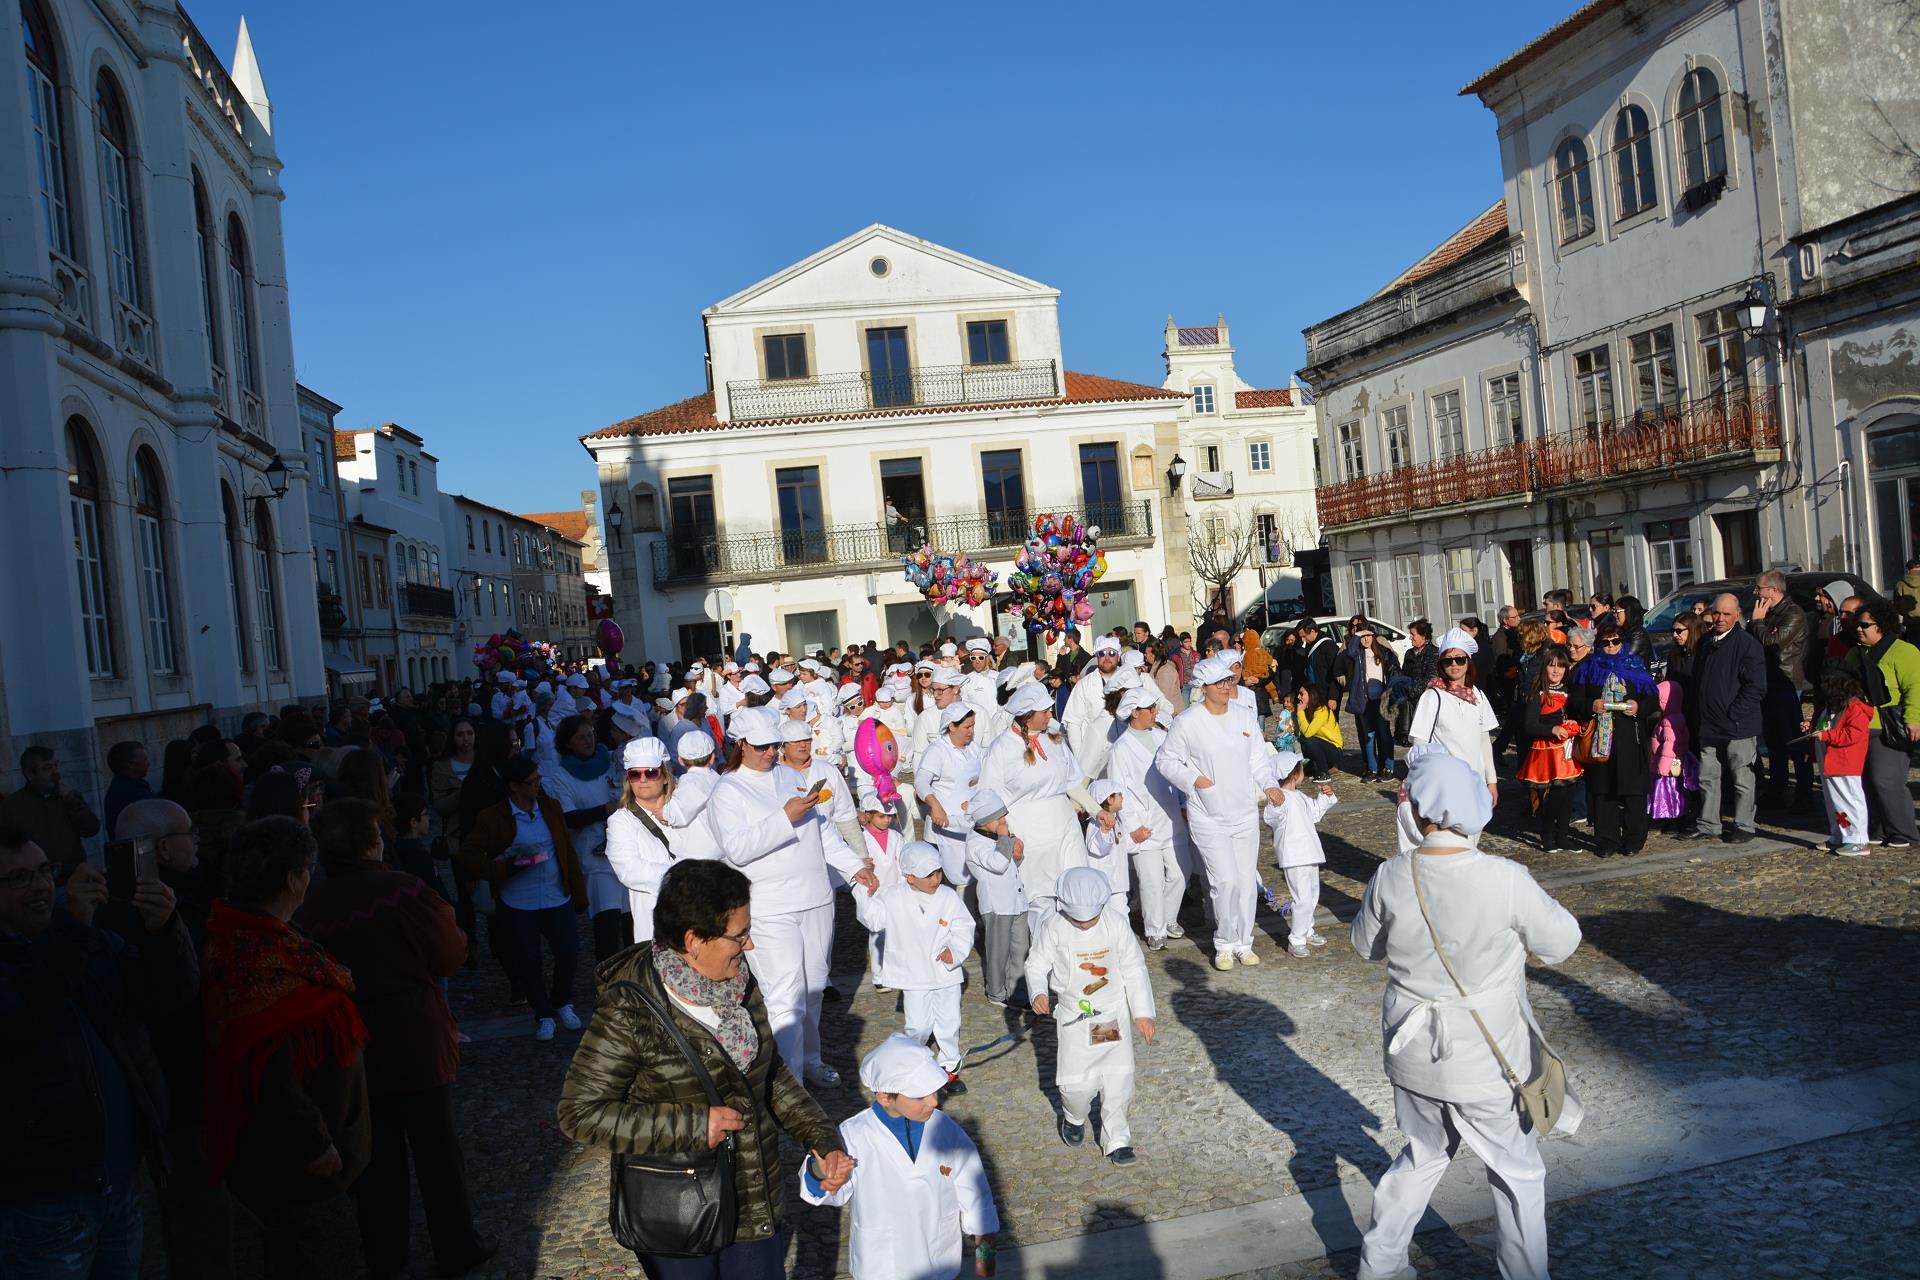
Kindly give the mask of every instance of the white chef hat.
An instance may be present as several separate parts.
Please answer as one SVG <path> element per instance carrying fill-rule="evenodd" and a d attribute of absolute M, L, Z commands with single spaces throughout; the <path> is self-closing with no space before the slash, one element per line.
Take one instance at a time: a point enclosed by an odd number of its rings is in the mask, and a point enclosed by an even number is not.
<path fill-rule="evenodd" d="M 728 660 L 724 665 L 722 669 L 724 674 L 731 674 L 739 672 L 741 668 L 739 664 L 732 660 Z"/>
<path fill-rule="evenodd" d="M 788 719 L 780 723 L 778 736 L 781 743 L 812 742 L 813 730 L 802 720 Z"/>
<path fill-rule="evenodd" d="M 673 707 L 677 708 L 691 696 L 692 691 L 687 689 L 677 689 L 671 696 L 671 703 Z"/>
<path fill-rule="evenodd" d="M 858 701 L 864 696 L 860 684 L 847 684 L 841 686 L 838 697 L 839 702 L 844 703 L 852 701 Z"/>
<path fill-rule="evenodd" d="M 809 705 L 807 697 L 796 689 L 790 689 L 782 694 L 778 699 L 777 704 L 781 711 L 788 711 Z"/>
<path fill-rule="evenodd" d="M 1277 752 L 1274 765 L 1278 779 L 1284 782 L 1303 762 L 1303 757 L 1295 752 L 1282 750 Z"/>
<path fill-rule="evenodd" d="M 948 728 L 975 714 L 975 708 L 964 701 L 956 700 L 941 711 L 939 722 L 940 728 L 943 732 Z"/>
<path fill-rule="evenodd" d="M 1103 777 L 1090 784 L 1088 788 L 1088 794 L 1096 803 L 1103 806 L 1110 797 L 1116 794 L 1123 794 L 1123 788 L 1112 779 Z"/>
<path fill-rule="evenodd" d="M 903 1095 L 909 1097 L 924 1097 L 938 1092 L 948 1084 L 948 1077 L 926 1045 L 900 1033 L 894 1033 L 861 1060 L 860 1081 L 870 1092 Z"/>
<path fill-rule="evenodd" d="M 967 811 L 970 819 L 975 826 L 1003 817 L 1007 812 L 1006 803 L 997 792 L 989 788 L 984 788 L 976 791 L 967 803 Z"/>
<path fill-rule="evenodd" d="M 744 670 L 750 673 L 757 673 L 763 670 L 762 664 L 756 660 L 750 660 L 745 665 Z"/>
<path fill-rule="evenodd" d="M 648 731 L 638 707 L 631 703 L 615 705 L 612 715 L 613 723 L 631 738 L 645 737 Z"/>
<path fill-rule="evenodd" d="M 946 642 L 941 645 L 939 649 L 940 656 L 945 657 L 952 657 L 957 656 L 958 650 L 956 645 L 951 642 Z"/>
<path fill-rule="evenodd" d="M 477 719 L 481 717 L 482 711 L 480 704 L 476 702 L 467 704 L 466 715 L 468 719 Z"/>
<path fill-rule="evenodd" d="M 1446 631 L 1440 638 L 1436 647 L 1437 653 L 1443 653 L 1450 649 L 1458 649 L 1469 657 L 1475 656 L 1478 649 L 1478 642 L 1463 628 L 1455 627 Z"/>
<path fill-rule="evenodd" d="M 965 677 L 959 672 L 952 668 L 940 667 L 933 672 L 932 683 L 937 686 L 944 687 L 958 687 L 963 684 Z"/>
<path fill-rule="evenodd" d="M 550 696 L 552 692 L 552 686 L 550 682 L 543 679 L 539 684 L 535 686 L 533 692 L 538 696 Z M 376 698 L 375 706 L 379 705 Z"/>
<path fill-rule="evenodd" d="M 804 658 L 797 665 L 799 669 L 815 674 L 819 674 L 822 670 L 820 663 L 816 660 L 812 658 Z"/>
<path fill-rule="evenodd" d="M 1010 691 L 1017 688 L 1033 679 L 1034 667 L 1032 663 L 1022 662 L 1003 669 L 996 678 L 1000 688 Z"/>
<path fill-rule="evenodd" d="M 925 876 L 942 869 L 942 859 L 934 845 L 925 841 L 913 841 L 905 845 L 899 854 L 899 865 L 904 874 L 916 876 Z"/>
<path fill-rule="evenodd" d="M 1029 682 L 1015 689 L 1004 706 L 1010 715 L 1019 716 L 1043 709 L 1050 709 L 1053 704 L 1053 697 L 1042 686 L 1034 682 Z"/>
<path fill-rule="evenodd" d="M 1084 922 L 1098 918 L 1111 895 L 1110 885 L 1104 874 L 1092 867 L 1077 867 L 1064 872 L 1057 881 L 1056 894 L 1063 914 L 1073 920 Z"/>
<path fill-rule="evenodd" d="M 1122 663 L 1124 667 L 1134 670 L 1141 669 L 1145 664 L 1145 654 L 1138 649 L 1129 649 L 1122 654 Z"/>
<path fill-rule="evenodd" d="M 767 694 L 771 692 L 770 687 L 764 679 L 756 674 L 748 674 L 740 683 L 738 687 L 744 694 Z"/>
<path fill-rule="evenodd" d="M 1157 692 L 1139 684 L 1126 690 L 1118 705 L 1119 713 L 1123 716 L 1129 715 L 1135 710 L 1143 708 L 1156 708 L 1158 704 Z"/>
<path fill-rule="evenodd" d="M 860 812 L 892 813 L 892 808 L 879 798 L 877 792 L 867 791 L 861 797 L 859 804 Z"/>
<path fill-rule="evenodd" d="M 623 768 L 629 769 L 644 768 L 663 768 L 667 762 L 665 743 L 654 737 L 640 737 L 628 742 L 623 751 Z"/>
<path fill-rule="evenodd" d="M 772 713 L 765 708 L 743 708 L 735 712 L 730 727 L 731 735 L 746 743 L 758 746 L 774 745 L 780 741 L 780 727 Z"/>
<path fill-rule="evenodd" d="M 1469 838 L 1479 834 L 1491 819 L 1492 805 L 1487 785 L 1470 765 L 1445 751 L 1437 749 L 1421 753 L 1413 758 L 1408 770 L 1407 793 L 1416 816 Z"/>
<path fill-rule="evenodd" d="M 714 738 L 705 731 L 693 730 L 681 736 L 675 748 L 679 759 L 682 763 L 712 758 L 717 748 Z"/>
<path fill-rule="evenodd" d="M 890 703 L 894 701 L 894 689 L 889 685 L 882 684 L 875 692 L 875 703 Z"/>
<path fill-rule="evenodd" d="M 566 678 L 567 687 L 577 690 L 585 690 L 589 688 L 589 681 L 584 673 L 576 672 Z"/>
<path fill-rule="evenodd" d="M 1106 686 L 1108 692 L 1126 690 L 1141 686 L 1142 678 L 1137 668 L 1123 666 L 1112 675 Z"/>
<path fill-rule="evenodd" d="M 654 700 L 654 705 L 657 710 L 664 712 L 670 712 L 675 704 L 671 699 L 665 696 L 661 696 Z"/>
<path fill-rule="evenodd" d="M 784 667 L 779 667 L 770 672 L 768 678 L 772 684 L 777 685 L 793 682 L 795 678 L 794 672 Z"/>
<path fill-rule="evenodd" d="M 910 671 L 914 673 L 924 672 L 929 674 L 937 670 L 937 664 L 923 659 L 912 665 Z M 893 670 L 897 670 L 905 664 L 899 664 Z"/>
<path fill-rule="evenodd" d="M 976 653 L 991 654 L 991 642 L 983 637 L 972 637 L 965 642 L 965 650 L 970 654 Z"/>
<path fill-rule="evenodd" d="M 1092 651 L 1096 656 L 1108 653 L 1119 654 L 1121 647 L 1118 639 L 1110 635 L 1103 635 L 1096 639 L 1092 647 Z"/>
<path fill-rule="evenodd" d="M 1193 685 L 1202 686 L 1236 678 L 1230 664 L 1216 656 L 1202 659 L 1194 667 L 1191 681 Z"/>

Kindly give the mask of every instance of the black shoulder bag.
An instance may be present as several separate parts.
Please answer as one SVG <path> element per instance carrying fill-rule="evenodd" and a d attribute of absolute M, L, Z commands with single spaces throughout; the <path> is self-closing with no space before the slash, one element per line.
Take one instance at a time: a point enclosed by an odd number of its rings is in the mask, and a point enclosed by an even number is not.
<path fill-rule="evenodd" d="M 609 1228 L 620 1245 L 636 1253 L 671 1257 L 702 1257 L 714 1254 L 734 1242 L 738 1217 L 735 1176 L 736 1139 L 729 1133 L 718 1146 L 697 1152 L 655 1153 L 644 1156 L 613 1154 L 611 1169 Z M 710 1106 L 726 1105 L 699 1056 L 666 1009 L 641 986 L 625 981 L 611 984 L 613 989 L 627 989 L 640 999 L 685 1056 L 704 1089 Z"/>

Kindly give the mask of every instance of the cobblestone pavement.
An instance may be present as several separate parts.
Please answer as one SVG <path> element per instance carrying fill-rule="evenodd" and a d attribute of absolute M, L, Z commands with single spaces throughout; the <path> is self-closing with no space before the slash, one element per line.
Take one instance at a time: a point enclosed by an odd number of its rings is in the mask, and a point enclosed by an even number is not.
<path fill-rule="evenodd" d="M 1519 796 L 1509 794 L 1484 847 L 1526 863 L 1582 921 L 1586 939 L 1564 965 L 1531 971 L 1532 997 L 1547 1034 L 1566 1056 L 1591 1118 L 1656 1111 L 1672 1091 L 1735 1076 L 1816 1079 L 1920 1056 L 1920 1009 L 1908 982 L 1920 961 L 1920 851 L 1887 852 L 1859 860 L 1828 857 L 1814 827 L 1763 827 L 1764 841 L 1743 852 L 1654 838 L 1641 858 L 1600 860 L 1580 851 L 1543 855 L 1519 839 Z M 1140 1163 L 1124 1171 L 1106 1164 L 1093 1144 L 1069 1150 L 1054 1136 L 1052 1023 L 986 1005 L 972 973 L 962 1024 L 969 1092 L 946 1107 L 982 1148 L 1004 1222 L 1003 1249 L 1259 1202 L 1336 1183 L 1372 1181 L 1401 1145 L 1380 1060 L 1380 968 L 1360 962 L 1336 931 L 1333 945 L 1297 961 L 1267 939 L 1286 932 L 1282 915 L 1262 914 L 1261 967 L 1213 973 L 1197 903 L 1189 899 L 1190 937 L 1150 956 L 1161 1034 L 1138 1051 L 1139 1083 L 1132 1119 Z M 1911 1123 L 1871 1135 L 1817 1143 L 1555 1205 L 1555 1271 L 1571 1275 L 1832 1275 L 1808 1259 L 1867 1259 L 1913 1228 L 1911 1196 L 1890 1204 L 1885 1185 L 1914 1185 L 1920 1134 Z M 573 1145 L 556 1127 L 554 1109 L 575 1035 L 538 1045 L 490 966 L 454 979 L 454 1007 L 473 1035 L 457 1092 L 477 1215 L 502 1246 L 487 1275 L 503 1278 L 640 1274 L 606 1233 L 606 1157 Z M 859 1055 L 901 1024 L 895 998 L 864 985 L 864 937 L 843 903 L 834 971 L 849 998 L 827 1005 L 822 1037 L 849 1086 L 819 1097 L 835 1120 L 865 1104 L 853 1083 Z M 1328 853 L 1322 908 L 1347 917 L 1392 837 L 1391 790 L 1341 778 L 1339 805 L 1321 827 Z M 825 1278 L 844 1265 L 845 1218 L 802 1206 L 792 1210 L 794 1276 Z M 1420 1266 L 1433 1277 L 1493 1275 L 1486 1248 L 1470 1233 L 1422 1235 Z M 1352 1275 L 1350 1255 L 1259 1275 Z M 417 1229 L 413 1275 L 433 1274 L 424 1232 Z M 1911 1260 L 1890 1258 L 1857 1274 L 1894 1274 Z M 1742 1226 L 1728 1232 L 1719 1214 L 1731 1206 Z M 1728 1238 L 1742 1241 L 1738 1258 L 1716 1252 Z"/>

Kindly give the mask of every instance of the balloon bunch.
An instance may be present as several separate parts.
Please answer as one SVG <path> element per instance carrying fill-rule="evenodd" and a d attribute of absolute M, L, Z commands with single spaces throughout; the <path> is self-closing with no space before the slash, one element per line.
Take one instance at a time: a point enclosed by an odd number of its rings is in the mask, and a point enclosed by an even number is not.
<path fill-rule="evenodd" d="M 509 629 L 504 632 L 496 633 L 474 647 L 473 662 L 483 677 L 502 670 L 531 675 L 551 671 L 559 660 L 559 650 L 551 643 L 525 640 L 516 629 Z"/>
<path fill-rule="evenodd" d="M 1043 633 L 1050 645 L 1071 625 L 1091 623 L 1094 609 L 1087 592 L 1106 573 L 1106 558 L 1098 547 L 1099 527 L 1077 523 L 1073 517 L 1043 514 L 1035 518 L 1033 533 L 1018 555 L 1007 584 L 1013 595 L 1006 608 L 1007 615 L 1021 619 L 1030 633 Z"/>
<path fill-rule="evenodd" d="M 996 587 L 998 575 L 983 563 L 975 561 L 963 553 L 957 557 L 938 551 L 929 544 L 902 559 L 904 575 L 930 604 L 980 605 L 989 601 Z"/>

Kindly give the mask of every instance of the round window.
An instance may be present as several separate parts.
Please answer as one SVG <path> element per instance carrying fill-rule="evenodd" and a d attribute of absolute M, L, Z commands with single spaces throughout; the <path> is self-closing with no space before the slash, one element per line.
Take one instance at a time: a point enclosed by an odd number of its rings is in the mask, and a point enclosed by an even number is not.
<path fill-rule="evenodd" d="M 877 277 L 885 277 L 890 272 L 890 262 L 884 257 L 875 257 L 870 262 L 870 272 Z"/>

